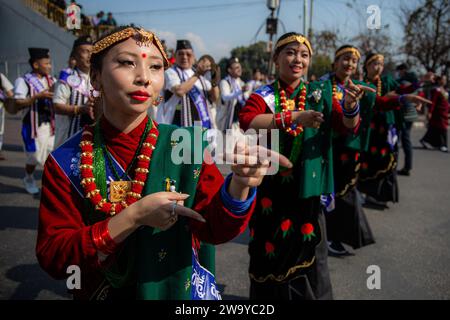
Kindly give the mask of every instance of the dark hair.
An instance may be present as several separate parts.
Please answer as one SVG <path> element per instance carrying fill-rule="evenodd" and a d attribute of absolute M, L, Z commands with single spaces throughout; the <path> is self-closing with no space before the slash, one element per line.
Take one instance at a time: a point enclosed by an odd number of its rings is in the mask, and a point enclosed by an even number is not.
<path fill-rule="evenodd" d="M 215 61 L 213 57 L 210 55 L 206 54 L 202 56 L 198 59 L 198 62 L 202 60 L 209 60 L 212 65 L 215 65 Z"/>
<path fill-rule="evenodd" d="M 240 63 L 239 59 L 236 57 L 230 57 L 232 58 L 228 59 L 226 66 L 227 69 L 231 67 L 234 63 Z"/>
<path fill-rule="evenodd" d="M 358 48 L 356 48 L 356 47 L 352 45 L 347 44 L 345 45 L 344 45 L 338 48 L 335 52 L 333 63 L 331 65 L 332 70 L 334 70 L 334 66 L 336 61 L 336 55 L 340 50 L 349 48 L 353 48 L 358 50 Z"/>
<path fill-rule="evenodd" d="M 370 52 L 365 55 L 365 58 L 363 66 L 363 71 L 365 75 L 367 75 L 367 71 L 366 64 L 368 60 L 369 62 L 369 58 L 370 59 L 374 56 L 378 54 L 379 53 L 374 52 Z"/>
<path fill-rule="evenodd" d="M 296 32 L 289 32 L 284 34 L 277 40 L 276 44 L 283 40 L 291 36 L 301 36 L 305 37 L 301 34 Z M 281 46 L 275 49 L 273 56 L 276 57 L 282 50 L 282 49 L 286 47 L 289 43 L 286 44 Z"/>
<path fill-rule="evenodd" d="M 403 70 L 407 70 L 408 68 L 407 64 L 403 63 L 399 65 L 396 67 L 397 72 L 398 71 Z"/>
<path fill-rule="evenodd" d="M 36 62 L 42 59 L 48 59 L 48 57 L 43 57 L 41 58 L 29 58 L 28 63 L 29 61 L 29 64 L 32 69 L 33 71 L 34 69 L 34 65 L 33 67 L 34 62 Z"/>
<path fill-rule="evenodd" d="M 112 46 L 110 46 L 110 47 L 96 54 L 92 53 L 90 61 L 91 65 L 91 70 L 97 70 L 101 72 L 103 59 Z M 120 26 L 113 29 L 102 34 L 101 36 L 97 41 L 97 42 L 109 36 L 110 35 L 123 30 L 130 27 L 131 26 L 125 25 L 127 26 Z M 116 42 L 114 45 L 118 44 L 128 39 L 123 39 L 123 40 Z"/>
<path fill-rule="evenodd" d="M 254 74 L 258 72 L 262 73 L 260 72 L 262 71 L 258 68 L 254 68 L 252 71 L 252 74 Z"/>
<path fill-rule="evenodd" d="M 344 45 L 338 48 L 335 52 L 335 56 L 334 61 L 336 61 L 336 54 L 340 51 L 344 49 L 351 48 L 357 49 L 358 51 L 358 48 L 352 45 L 347 44 L 345 45 Z"/>

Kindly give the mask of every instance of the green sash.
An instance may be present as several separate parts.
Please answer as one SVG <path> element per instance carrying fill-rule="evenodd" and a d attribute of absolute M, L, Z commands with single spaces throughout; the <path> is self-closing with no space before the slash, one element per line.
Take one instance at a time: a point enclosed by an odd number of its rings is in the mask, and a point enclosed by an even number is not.
<path fill-rule="evenodd" d="M 376 94 L 374 93 L 366 92 L 363 97 L 359 102 L 360 108 L 360 113 L 361 121 L 359 131 L 355 134 L 349 134 L 346 139 L 346 146 L 355 150 L 367 151 L 369 146 L 370 131 L 371 131 L 370 125 L 373 115 L 373 108 L 375 104 Z M 359 84 L 372 87 L 374 89 L 376 89 L 374 85 L 363 82 L 362 81 L 352 80 L 354 84 Z"/>
<path fill-rule="evenodd" d="M 106 270 L 105 274 L 110 284 L 116 288 L 136 284 L 136 298 L 141 299 L 174 299 L 187 300 L 191 299 L 192 251 L 192 239 L 187 218 L 180 216 L 177 223 L 168 230 L 164 231 L 149 227 L 142 227 L 127 239 L 123 249 L 118 256 L 116 263 Z M 166 190 L 166 177 L 175 180 L 176 191 L 190 194 L 184 205 L 190 209 L 193 205 L 201 164 L 174 164 L 171 157 L 172 151 L 183 139 L 179 140 L 177 145 L 171 139 L 172 132 L 179 127 L 170 125 L 158 124 L 159 134 L 156 147 L 153 153 L 148 178 L 142 194 L 146 195 Z M 202 243 L 199 253 L 199 259 L 201 264 L 214 274 L 215 260 L 215 246 Z M 203 161 L 203 153 L 206 143 L 203 138 L 204 131 L 199 127 L 184 128 L 188 132 L 191 142 L 190 147 L 192 151 L 200 149 Z M 191 152 L 191 163 L 194 163 L 194 152 Z"/>
<path fill-rule="evenodd" d="M 332 85 L 330 80 L 324 81 L 311 82 L 307 85 L 306 110 L 313 110 L 323 112 L 325 122 L 321 125 L 319 129 L 311 128 L 305 128 L 303 135 L 302 150 L 299 161 L 295 165 L 299 165 L 301 170 L 300 187 L 299 198 L 307 198 L 324 194 L 330 194 L 334 191 L 333 168 L 331 122 L 332 110 Z M 320 92 L 321 98 L 319 101 L 315 100 L 313 92 Z"/>
<path fill-rule="evenodd" d="M 381 77 L 382 83 L 382 96 L 383 96 L 392 91 L 396 91 L 399 86 L 398 82 L 392 78 L 393 77 L 389 75 L 385 75 Z M 387 111 L 385 112 L 386 118 L 386 122 L 388 125 L 395 124 L 399 130 L 403 127 L 403 122 L 400 110 L 390 110 L 392 111 Z"/>

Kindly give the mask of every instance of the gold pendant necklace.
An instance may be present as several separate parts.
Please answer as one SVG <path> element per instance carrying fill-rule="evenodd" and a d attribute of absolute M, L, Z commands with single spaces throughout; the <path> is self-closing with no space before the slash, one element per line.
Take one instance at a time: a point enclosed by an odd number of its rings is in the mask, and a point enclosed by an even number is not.
<path fill-rule="evenodd" d="M 110 201 L 113 202 L 120 202 L 124 200 L 125 200 L 127 194 L 131 189 L 131 181 L 125 181 L 119 180 L 121 181 L 111 181 L 110 184 Z"/>
<path fill-rule="evenodd" d="M 294 109 L 295 111 L 295 101 L 292 99 L 287 99 L 286 102 L 286 106 L 287 110 L 293 111 Z"/>

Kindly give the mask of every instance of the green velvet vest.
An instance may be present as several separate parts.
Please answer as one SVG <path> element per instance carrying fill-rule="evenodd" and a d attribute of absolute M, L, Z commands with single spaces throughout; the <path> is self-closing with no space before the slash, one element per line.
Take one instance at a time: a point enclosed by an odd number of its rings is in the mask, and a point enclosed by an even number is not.
<path fill-rule="evenodd" d="M 397 81 L 393 79 L 393 77 L 389 75 L 384 75 L 381 77 L 382 83 L 382 96 L 383 96 L 392 91 L 396 91 L 398 89 L 399 85 Z M 403 125 L 403 121 L 401 111 L 399 110 L 390 110 L 392 111 L 387 111 L 385 112 L 386 118 L 386 122 L 388 125 L 395 124 L 398 129 L 401 129 Z"/>
<path fill-rule="evenodd" d="M 127 240 L 115 263 L 106 270 L 105 274 L 112 287 L 119 288 L 123 286 L 136 285 L 136 299 L 174 299 L 187 300 L 191 299 L 192 251 L 192 236 L 187 218 L 180 216 L 177 223 L 165 231 L 149 227 L 142 227 L 132 234 Z M 181 138 L 172 140 L 172 132 L 179 127 L 170 125 L 158 124 L 159 136 L 151 161 L 148 178 L 142 194 L 146 195 L 166 190 L 166 177 L 175 180 L 176 191 L 190 194 L 184 205 L 191 208 L 195 198 L 196 188 L 203 160 L 203 151 L 206 145 L 203 138 L 204 131 L 199 127 L 182 128 L 186 134 Z M 200 264 L 215 274 L 215 250 L 214 246 L 202 243 L 199 253 Z M 191 139 L 190 143 L 184 145 L 183 153 L 196 150 L 197 156 L 201 153 L 201 158 L 196 160 L 197 164 L 194 164 L 194 152 L 188 156 L 191 164 L 175 164 L 171 159 L 172 151 L 177 153 L 181 150 L 180 146 L 185 138 Z"/>
<path fill-rule="evenodd" d="M 366 92 L 363 97 L 359 102 L 360 108 L 360 113 L 361 121 L 359 129 L 356 134 L 349 134 L 346 140 L 346 146 L 355 150 L 367 151 L 369 146 L 369 141 L 371 128 L 370 127 L 371 120 L 373 116 L 373 109 L 375 104 L 376 94 L 374 93 Z M 354 84 L 359 84 L 372 87 L 374 89 L 376 89 L 374 85 L 363 82 L 362 81 L 352 80 Z"/>
<path fill-rule="evenodd" d="M 324 194 L 330 194 L 334 191 L 333 168 L 331 121 L 332 113 L 332 86 L 331 81 L 322 81 L 312 82 L 307 85 L 306 110 L 313 110 L 323 112 L 325 122 L 321 125 L 319 129 L 311 128 L 305 128 L 303 135 L 302 149 L 299 160 L 294 166 L 300 166 L 301 172 L 299 198 L 307 198 Z M 313 95 L 315 91 L 320 92 L 321 98 L 318 102 Z"/>

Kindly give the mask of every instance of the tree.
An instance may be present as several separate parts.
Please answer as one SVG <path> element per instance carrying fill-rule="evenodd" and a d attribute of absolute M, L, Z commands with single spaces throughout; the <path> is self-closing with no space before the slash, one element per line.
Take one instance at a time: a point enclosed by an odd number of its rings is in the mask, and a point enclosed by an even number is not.
<path fill-rule="evenodd" d="M 312 62 L 312 65 L 309 71 L 309 76 L 314 75 L 318 78 L 331 71 L 331 69 L 332 59 L 327 55 L 321 54 L 323 53 L 317 53 L 319 54 L 314 54 Z"/>
<path fill-rule="evenodd" d="M 314 55 L 322 56 L 326 56 L 332 59 L 337 48 L 338 39 L 337 32 L 325 30 L 313 35 L 312 40 L 311 38 L 314 52 Z M 314 59 L 315 61 L 315 56 Z"/>
<path fill-rule="evenodd" d="M 385 28 L 377 30 L 369 30 L 369 32 L 359 34 L 351 39 L 351 43 L 353 43 L 359 48 L 362 55 L 366 55 L 370 52 L 374 52 L 382 54 L 385 58 L 384 71 L 390 73 L 395 71 L 395 64 L 392 58 L 392 44 L 391 37 L 387 34 L 388 26 L 385 26 Z"/>
<path fill-rule="evenodd" d="M 231 50 L 231 57 L 237 57 L 241 64 L 243 72 L 241 77 L 246 81 L 252 78 L 252 70 L 256 68 L 260 69 L 262 73 L 267 73 L 268 67 L 268 63 L 270 56 L 267 50 L 267 42 L 260 41 L 256 43 L 249 46 L 243 46 L 235 48 Z M 219 62 L 219 66 L 221 67 L 222 75 L 227 75 L 226 66 L 227 62 L 229 58 L 222 58 Z"/>
<path fill-rule="evenodd" d="M 404 17 L 403 23 L 405 32 L 403 49 L 407 56 L 414 61 L 419 62 L 426 70 L 439 71 L 448 74 L 450 66 L 450 38 L 449 34 L 450 26 L 450 7 L 449 0 L 441 0 L 435 1 L 429 0 L 425 0 L 422 6 L 412 10 L 406 9 L 402 9 Z"/>
<path fill-rule="evenodd" d="M 359 48 L 362 54 L 365 54 L 369 52 L 378 52 L 386 56 L 391 56 L 391 46 L 392 44 L 390 36 L 384 32 L 380 30 L 374 31 L 370 31 L 365 33 L 361 33 L 354 37 L 351 41 L 353 43 Z"/>
<path fill-rule="evenodd" d="M 370 52 L 376 52 L 381 54 L 385 57 L 384 72 L 393 72 L 395 69 L 395 65 L 392 58 L 395 54 L 395 50 L 393 47 L 392 39 L 389 30 L 390 24 L 388 23 L 381 25 L 377 28 L 374 29 L 368 28 L 367 6 L 359 1 L 353 0 L 348 0 L 346 4 L 349 9 L 353 10 L 355 19 L 356 19 L 355 25 L 357 25 L 359 30 L 356 36 L 350 38 L 347 42 L 356 46 L 360 51 L 363 57 Z M 379 2 L 378 9 L 385 11 L 389 9 L 383 8 L 383 4 Z M 381 18 L 379 22 L 381 23 Z"/>

